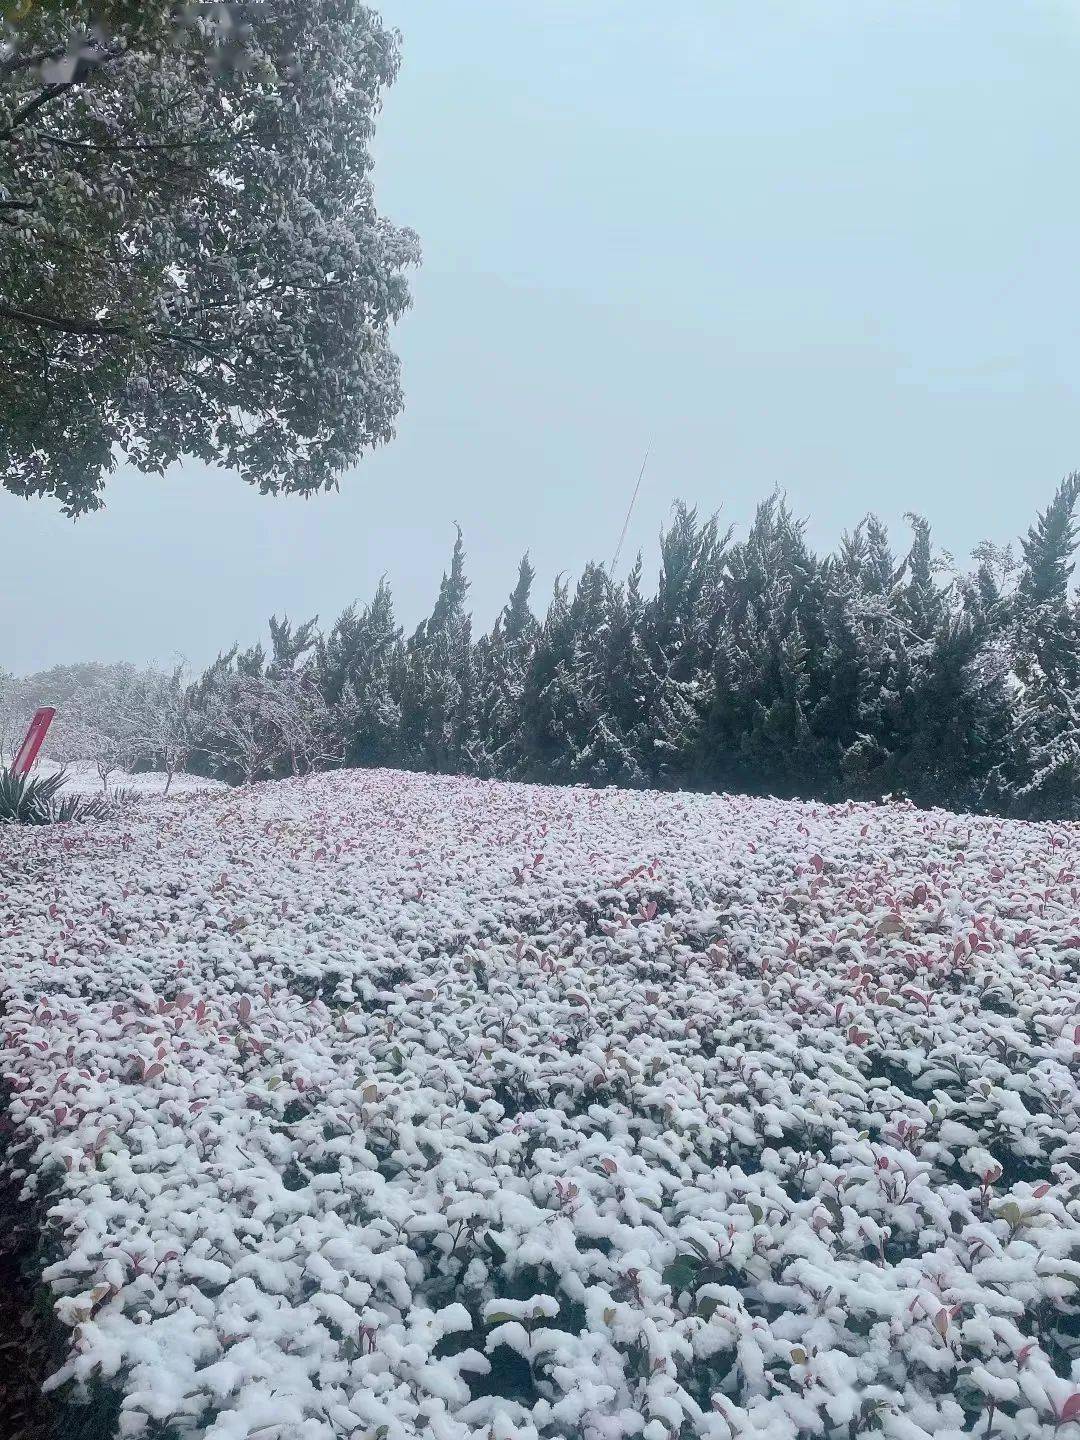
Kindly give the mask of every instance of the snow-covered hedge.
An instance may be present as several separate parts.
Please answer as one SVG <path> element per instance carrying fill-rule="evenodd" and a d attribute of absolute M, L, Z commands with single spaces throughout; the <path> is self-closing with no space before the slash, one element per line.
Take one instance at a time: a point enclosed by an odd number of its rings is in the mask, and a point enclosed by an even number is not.
<path fill-rule="evenodd" d="M 886 807 L 832 808 L 747 799 L 533 788 L 382 772 L 341 774 L 145 804 L 116 823 L 0 834 L 0 1031 L 12 1167 L 41 1230 L 40 1266 L 68 1347 L 52 1386 L 67 1399 L 119 1397 L 116 1434 L 247 1440 L 691 1437 L 898 1436 L 1080 1434 L 1080 831 Z"/>

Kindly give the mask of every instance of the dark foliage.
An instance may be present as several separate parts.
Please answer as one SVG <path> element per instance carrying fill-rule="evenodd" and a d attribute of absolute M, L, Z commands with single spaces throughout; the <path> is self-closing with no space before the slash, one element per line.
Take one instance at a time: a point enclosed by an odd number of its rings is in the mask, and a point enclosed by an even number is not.
<path fill-rule="evenodd" d="M 574 585 L 559 577 L 542 620 L 530 611 L 533 566 L 523 558 L 513 591 L 489 634 L 473 638 L 461 531 L 430 616 L 404 638 L 385 581 L 366 609 L 349 608 L 323 638 L 311 623 L 295 629 L 273 620 L 271 657 L 260 647 L 224 653 L 189 692 L 208 734 L 197 763 L 227 778 L 258 778 L 335 764 L 376 765 L 542 782 L 717 789 L 834 801 L 901 793 L 919 804 L 1055 819 L 1080 815 L 1080 611 L 1069 590 L 1080 478 L 1069 476 L 1027 534 L 1020 559 L 982 545 L 973 574 L 961 574 L 934 552 L 929 524 L 913 514 L 908 553 L 895 556 L 883 524 L 868 516 L 831 556 L 816 556 L 782 496 L 765 500 L 742 540 L 678 503 L 662 540 L 656 593 L 643 595 L 640 556 L 623 581 L 591 562 Z M 220 728 L 232 716 L 233 750 Z"/>

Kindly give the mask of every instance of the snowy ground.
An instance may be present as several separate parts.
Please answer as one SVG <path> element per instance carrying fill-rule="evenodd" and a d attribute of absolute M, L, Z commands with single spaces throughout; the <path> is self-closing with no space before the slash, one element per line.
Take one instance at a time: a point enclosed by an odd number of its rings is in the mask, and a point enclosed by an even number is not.
<path fill-rule="evenodd" d="M 453 1440 L 786 1437 L 1075 1436 L 1080 1432 L 1080 826 L 1027 826 L 909 810 L 524 787 L 381 772 L 342 774 L 147 803 L 103 824 L 4 831 L 0 838 L 0 1046 L 13 1138 L 7 1164 L 26 1171 L 25 1204 L 39 1215 L 42 1267 L 67 1337 L 59 1394 L 123 1397 L 116 1433 L 240 1440 Z"/>
<path fill-rule="evenodd" d="M 102 783 L 99 774 L 89 763 L 73 762 L 64 765 L 44 757 L 37 762 L 35 773 L 49 775 L 61 769 L 65 771 L 64 793 L 93 794 L 102 792 Z M 133 774 L 117 770 L 108 776 L 109 791 L 121 790 L 142 795 L 164 794 L 168 777 L 165 772 L 144 772 Z M 222 781 L 179 773 L 174 776 L 169 791 L 169 796 L 224 787 Z"/>

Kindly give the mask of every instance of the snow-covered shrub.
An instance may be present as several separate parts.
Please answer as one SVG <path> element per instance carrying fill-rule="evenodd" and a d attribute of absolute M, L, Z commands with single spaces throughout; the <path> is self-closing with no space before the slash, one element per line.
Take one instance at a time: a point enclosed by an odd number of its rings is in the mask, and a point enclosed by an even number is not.
<path fill-rule="evenodd" d="M 11 1137 L 5 1161 L 41 1231 L 40 1275 L 68 1341 L 51 1387 L 66 1400 L 117 1398 L 116 1434 L 245 1440 L 437 1440 L 793 1437 L 1076 1436 L 1080 1407 L 1080 829 L 881 807 L 539 787 L 356 771 L 159 802 L 94 828 L 2 833 L 0 1048 Z"/>
<path fill-rule="evenodd" d="M 130 802 L 128 797 L 117 795 L 110 797 L 75 794 L 61 795 L 66 777 L 63 770 L 47 775 L 17 774 L 11 767 L 0 767 L 0 823 L 38 826 L 71 821 L 84 821 L 103 818 L 114 813 L 119 805 Z"/>

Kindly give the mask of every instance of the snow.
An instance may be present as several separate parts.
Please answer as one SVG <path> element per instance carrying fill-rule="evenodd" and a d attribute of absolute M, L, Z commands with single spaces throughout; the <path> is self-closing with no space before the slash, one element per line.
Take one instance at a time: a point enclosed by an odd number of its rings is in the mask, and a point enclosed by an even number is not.
<path fill-rule="evenodd" d="M 63 768 L 65 772 L 64 794 L 101 794 L 102 786 L 100 776 L 91 764 L 77 761 L 62 765 L 56 761 L 43 757 L 36 763 L 35 772 L 45 776 Z M 117 770 L 108 776 L 108 791 L 120 790 L 140 795 L 164 794 L 168 777 L 165 772 L 153 771 L 134 773 Z M 169 796 L 227 787 L 221 781 L 184 773 L 175 773 L 169 791 Z"/>
<path fill-rule="evenodd" d="M 1080 825 L 1039 826 L 889 805 L 828 807 L 760 799 L 522 786 L 382 771 L 150 798 L 106 822 L 0 833 L 0 1051 L 11 1131 L 5 1162 L 42 1234 L 35 1262 L 65 1336 L 51 1389 L 74 1404 L 105 1386 L 122 1396 L 118 1434 L 280 1440 L 532 1437 L 842 1437 L 874 1426 L 893 1438 L 985 1432 L 1016 1438 L 1078 1433 L 1080 1362 L 1074 1360 L 1080 1275 Z"/>

